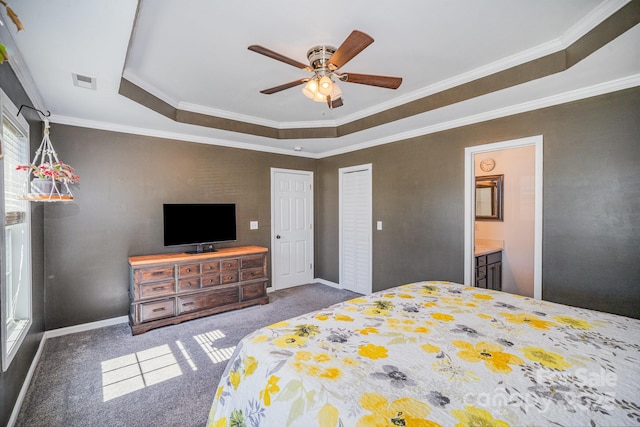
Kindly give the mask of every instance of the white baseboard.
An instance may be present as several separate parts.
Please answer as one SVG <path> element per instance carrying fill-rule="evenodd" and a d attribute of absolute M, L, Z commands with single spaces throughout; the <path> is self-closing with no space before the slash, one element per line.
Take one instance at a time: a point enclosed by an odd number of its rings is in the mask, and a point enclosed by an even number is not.
<path fill-rule="evenodd" d="M 314 278 L 312 283 L 318 283 L 333 287 L 338 289 L 342 289 L 341 285 L 338 284 L 327 280 L 318 278 Z M 267 288 L 267 293 L 275 292 L 277 290 L 272 286 Z"/>
<path fill-rule="evenodd" d="M 315 278 L 314 281 L 325 285 L 333 287 L 338 289 L 342 289 L 342 287 L 340 284 L 323 279 L 319 278 Z"/>
<path fill-rule="evenodd" d="M 34 374 L 42 353 L 46 339 L 44 333 L 36 353 L 28 371 L 22 386 L 15 404 L 11 415 L 8 421 L 7 427 L 12 427 L 14 426 L 20 411 L 23 402 Z"/>
<path fill-rule="evenodd" d="M 127 323 L 129 319 L 127 315 L 119 317 L 93 322 L 67 327 L 56 329 L 50 330 L 45 332 L 45 338 L 50 338 L 91 330 L 123 323 Z"/>
<path fill-rule="evenodd" d="M 89 330 L 128 322 L 128 316 L 123 316 L 114 318 L 67 327 L 46 331 L 44 332 L 37 351 L 31 364 L 24 381 L 10 417 L 8 421 L 7 427 L 13 427 L 16 421 L 37 366 L 41 357 L 42 352 L 47 339 Z"/>

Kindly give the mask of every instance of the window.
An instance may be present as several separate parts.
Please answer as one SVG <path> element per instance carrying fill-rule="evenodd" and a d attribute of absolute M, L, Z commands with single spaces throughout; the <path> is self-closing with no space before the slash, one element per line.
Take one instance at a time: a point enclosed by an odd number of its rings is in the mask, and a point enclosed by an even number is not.
<path fill-rule="evenodd" d="M 2 115 L 1 123 L 2 165 L 2 188 L 3 194 L 1 210 L 4 221 L 4 229 L 2 246 L 0 286 L 1 313 L 2 369 L 6 371 L 25 337 L 32 323 L 31 292 L 31 264 L 30 211 L 29 202 L 18 197 L 23 193 L 26 179 L 25 172 L 17 171 L 16 166 L 29 163 L 29 149 L 28 126 L 23 117 L 17 117 L 17 109 L 3 92 L 0 95 Z"/>

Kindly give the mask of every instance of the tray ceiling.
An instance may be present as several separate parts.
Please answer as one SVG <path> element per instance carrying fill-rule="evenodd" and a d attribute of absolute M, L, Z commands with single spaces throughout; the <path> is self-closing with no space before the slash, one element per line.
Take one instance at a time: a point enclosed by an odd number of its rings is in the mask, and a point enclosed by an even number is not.
<path fill-rule="evenodd" d="M 145 134 L 184 140 L 315 157 L 324 156 L 541 107 L 640 84 L 638 1 L 565 0 L 456 2 L 445 0 L 386 3 L 325 1 L 321 7 L 309 8 L 289 0 L 229 2 L 152 0 L 107 2 L 96 0 L 61 1 L 23 0 L 11 5 L 26 27 L 19 34 L 7 23 L 0 36 L 16 59 L 12 65 L 26 82 L 30 96 L 39 107 L 52 112 L 51 122 Z M 306 50 L 318 44 L 338 45 L 356 28 L 376 39 L 340 71 L 404 77 L 398 90 L 342 83 L 344 106 L 331 110 L 306 98 L 297 87 L 266 96 L 258 91 L 307 76 L 311 74 L 246 49 L 256 43 L 306 64 Z M 72 73 L 95 78 L 95 90 L 73 85 Z"/>

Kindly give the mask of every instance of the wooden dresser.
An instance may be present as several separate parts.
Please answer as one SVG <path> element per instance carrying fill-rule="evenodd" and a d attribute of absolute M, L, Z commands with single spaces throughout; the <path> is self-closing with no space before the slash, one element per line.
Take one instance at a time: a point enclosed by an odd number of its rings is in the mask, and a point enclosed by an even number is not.
<path fill-rule="evenodd" d="M 267 248 L 255 246 L 240 247 L 219 249 L 215 252 L 194 254 L 179 253 L 129 257 L 130 273 L 130 307 L 129 320 L 133 335 L 142 333 L 151 329 L 221 312 L 259 304 L 268 304 L 266 288 L 268 283 L 267 270 Z"/>

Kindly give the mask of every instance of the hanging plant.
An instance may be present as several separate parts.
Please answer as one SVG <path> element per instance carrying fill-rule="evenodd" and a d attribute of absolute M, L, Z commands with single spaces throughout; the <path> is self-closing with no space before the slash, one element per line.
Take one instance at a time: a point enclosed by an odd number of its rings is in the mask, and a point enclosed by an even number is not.
<path fill-rule="evenodd" d="M 46 115 L 36 108 L 26 105 L 22 105 L 19 110 L 18 115 L 24 106 L 25 107 L 35 110 L 44 116 L 44 134 L 40 146 L 36 151 L 33 161 L 27 165 L 20 165 L 16 167 L 17 170 L 30 172 L 26 174 L 25 187 L 25 192 L 20 198 L 33 201 L 69 201 L 74 199 L 69 186 L 71 184 L 79 183 L 80 177 L 76 174 L 74 169 L 69 165 L 60 161 L 49 137 L 50 131 L 50 125 L 47 118 L 50 114 L 48 111 Z"/>
<path fill-rule="evenodd" d="M 18 32 L 24 29 L 22 24 L 17 15 L 9 6 L 6 1 L 0 0 L 0 4 L 1 4 L 5 7 L 7 15 L 15 25 Z M 5 46 L 0 43 L 0 64 L 9 59 L 8 53 Z"/>
<path fill-rule="evenodd" d="M 59 161 L 54 163 L 44 162 L 39 165 L 20 165 L 16 167 L 16 170 L 23 170 L 21 171 L 30 170 L 32 173 L 33 177 L 43 179 L 51 179 L 58 182 L 63 182 L 70 184 L 78 183 L 80 181 L 80 177 L 76 174 L 73 168 L 69 165 L 68 165 Z"/>

